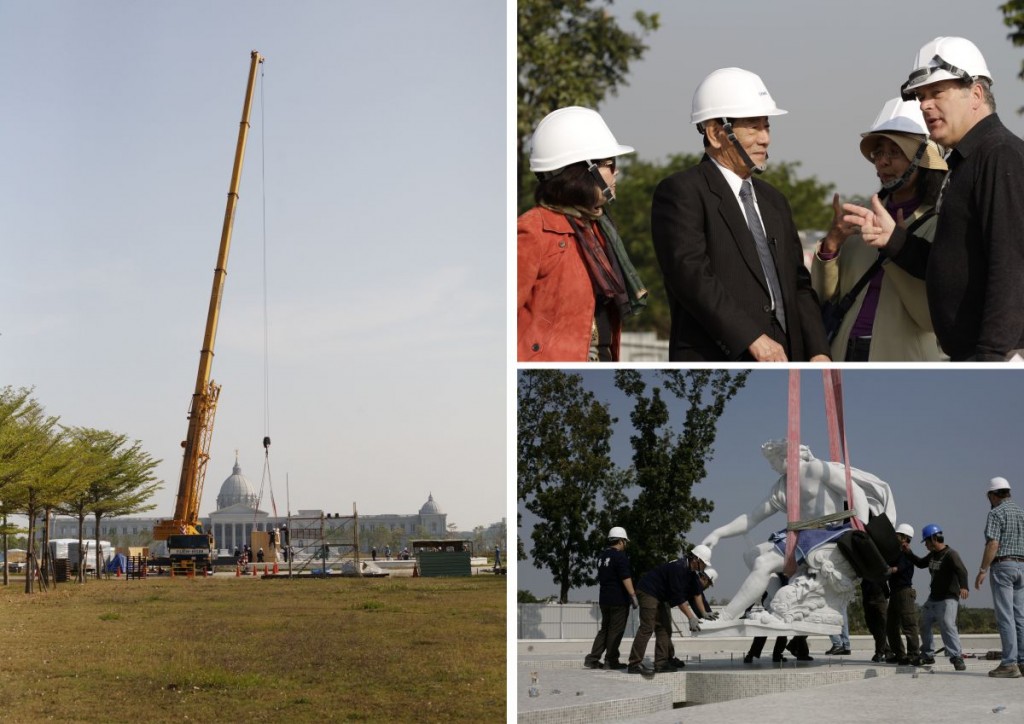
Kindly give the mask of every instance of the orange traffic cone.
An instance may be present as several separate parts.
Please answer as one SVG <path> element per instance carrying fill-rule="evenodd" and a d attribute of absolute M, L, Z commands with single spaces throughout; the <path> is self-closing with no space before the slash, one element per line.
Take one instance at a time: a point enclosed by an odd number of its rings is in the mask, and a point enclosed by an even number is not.
<path fill-rule="evenodd" d="M 252 576 L 255 577 L 257 576 L 257 569 L 255 565 L 253 565 L 253 569 Z"/>
<path fill-rule="evenodd" d="M 418 569 L 416 564 L 414 562 L 413 577 L 419 577 Z"/>
<path fill-rule="evenodd" d="M 172 564 L 170 566 L 170 577 L 173 578 L 174 578 L 175 574 L 174 573 L 174 568 L 173 561 Z"/>
<path fill-rule="evenodd" d="M 240 577 L 241 575 L 241 569 L 239 564 L 236 564 L 236 577 Z"/>
<path fill-rule="evenodd" d="M 268 567 L 266 563 L 264 566 L 264 574 L 265 576 L 268 575 Z"/>
<path fill-rule="evenodd" d="M 119 566 L 117 566 L 116 569 L 116 577 L 119 578 L 120 578 L 121 574 L 121 570 Z"/>

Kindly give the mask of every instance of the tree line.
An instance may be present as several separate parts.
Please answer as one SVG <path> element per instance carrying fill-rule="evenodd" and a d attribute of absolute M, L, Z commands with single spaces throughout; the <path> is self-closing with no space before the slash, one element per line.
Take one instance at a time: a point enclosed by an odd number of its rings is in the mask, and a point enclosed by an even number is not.
<path fill-rule="evenodd" d="M 21 533 L 26 534 L 27 544 L 25 579 L 25 593 L 32 593 L 36 576 L 44 587 L 52 575 L 48 526 L 37 536 L 37 520 L 48 520 L 53 513 L 77 518 L 80 557 L 77 582 L 84 582 L 84 532 L 86 519 L 91 516 L 95 524 L 96 571 L 102 570 L 103 562 L 99 546 L 102 518 L 145 512 L 156 507 L 148 502 L 162 485 L 152 472 L 160 462 L 142 449 L 141 442 L 112 431 L 63 425 L 59 417 L 47 414 L 42 404 L 32 396 L 33 389 L 8 387 L 0 388 L 0 514 L 3 555 L 6 564 L 9 537 Z M 22 514 L 28 521 L 27 531 L 8 524 L 8 517 Z M 41 555 L 37 555 L 35 540 L 41 536 Z M 4 564 L 3 583 L 8 586 L 8 569 Z"/>
<path fill-rule="evenodd" d="M 629 400 L 632 456 L 629 465 L 616 464 L 611 455 L 613 428 L 619 420 L 611 415 L 609 401 L 598 399 L 580 373 L 548 369 L 520 371 L 518 383 L 517 496 L 524 509 L 537 518 L 530 533 L 530 553 L 519 536 L 517 557 L 549 572 L 560 589 L 559 602 L 567 602 L 570 589 L 595 584 L 597 557 L 606 545 L 608 530 L 614 526 L 625 526 L 630 539 L 629 552 L 635 576 L 680 555 L 688 546 L 685 536 L 694 523 L 707 523 L 715 503 L 696 494 L 694 487 L 706 477 L 706 465 L 713 457 L 718 422 L 727 404 L 745 385 L 749 370 L 615 370 L 613 386 Z"/>

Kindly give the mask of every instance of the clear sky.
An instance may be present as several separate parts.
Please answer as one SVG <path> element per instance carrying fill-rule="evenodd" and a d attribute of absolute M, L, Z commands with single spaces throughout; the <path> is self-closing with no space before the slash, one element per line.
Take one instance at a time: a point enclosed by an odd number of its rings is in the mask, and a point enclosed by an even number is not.
<path fill-rule="evenodd" d="M 19 2 L 0 0 L 0 249 L 0 385 L 33 386 L 35 397 L 64 423 L 112 430 L 142 441 L 166 485 L 155 499 L 157 515 L 171 515 L 199 358 L 252 48 L 267 56 L 253 112 L 212 374 L 223 387 L 200 514 L 208 514 L 238 452 L 243 471 L 259 492 L 264 476 L 263 435 L 272 435 L 269 471 L 279 513 L 299 508 L 363 514 L 416 512 L 430 494 L 461 530 L 496 522 L 506 514 L 505 407 L 504 265 L 506 124 L 506 11 L 503 3 L 456 0 L 355 2 Z M 269 324 L 269 377 L 264 374 L 264 303 Z M 270 511 L 268 483 L 262 508 Z"/>
<path fill-rule="evenodd" d="M 979 592 L 972 585 L 983 553 L 985 516 L 989 510 L 985 492 L 989 478 L 999 475 L 1007 478 L 1020 498 L 1024 498 L 1024 450 L 1020 442 L 1020 410 L 1024 408 L 1024 378 L 1020 370 L 855 370 L 843 371 L 846 430 L 852 465 L 877 475 L 892 486 L 898 519 L 915 527 L 914 551 L 925 554 L 919 533 L 926 523 L 937 523 L 945 530 L 946 542 L 961 554 L 970 576 L 971 592 L 967 606 L 992 606 L 987 582 Z M 694 488 L 694 494 L 712 500 L 716 506 L 708 524 L 698 524 L 689 532 L 688 541 L 698 544 L 711 530 L 756 507 L 778 478 L 759 451 L 763 441 L 786 437 L 788 371 L 756 369 L 720 419 L 714 455 L 705 480 Z M 748 546 L 765 541 L 770 533 L 784 527 L 785 515 L 778 514 L 761 523 L 749 536 L 722 540 L 714 549 L 712 563 L 721 575 L 712 594 L 720 599 L 732 597 L 747 572 L 741 556 Z M 829 457 L 821 371 L 801 369 L 801 438 L 818 458 Z M 603 400 L 610 402 L 612 414 L 619 419 L 613 442 L 613 453 L 619 465 L 629 465 L 629 402 L 614 386 L 610 371 L 584 371 L 585 383 Z M 559 592 L 549 574 L 522 560 L 518 566 L 518 587 L 545 596 Z M 920 603 L 927 597 L 928 572 L 919 570 L 914 577 Z M 597 600 L 597 587 L 571 591 L 570 601 Z M 520 534 L 528 546 L 532 517 L 526 513 Z M 673 419 L 679 425 L 681 408 Z"/>
<path fill-rule="evenodd" d="M 1018 80 L 1024 49 L 1012 46 L 996 0 L 965 2 L 961 0 L 865 0 L 843 3 L 814 0 L 779 0 L 772 2 L 741 0 L 719 5 L 663 0 L 617 0 L 610 8 L 627 29 L 637 30 L 630 17 L 637 9 L 661 14 L 661 28 L 645 39 L 650 48 L 642 61 L 632 64 L 627 86 L 599 108 L 619 142 L 636 147 L 639 158 L 659 160 L 674 152 L 701 153 L 700 137 L 690 123 L 692 94 L 701 80 L 716 68 L 736 66 L 759 73 L 779 107 L 790 112 L 772 120 L 771 158 L 802 164 L 797 174 L 835 184 L 840 195 L 868 195 L 879 188 L 872 166 L 859 153 L 860 134 L 869 128 L 885 101 L 898 95 L 920 47 L 937 36 L 959 35 L 970 39 L 980 48 L 992 73 L 999 116 L 1018 135 L 1024 134 L 1024 119 L 1015 111 L 1024 105 L 1024 81 Z"/>

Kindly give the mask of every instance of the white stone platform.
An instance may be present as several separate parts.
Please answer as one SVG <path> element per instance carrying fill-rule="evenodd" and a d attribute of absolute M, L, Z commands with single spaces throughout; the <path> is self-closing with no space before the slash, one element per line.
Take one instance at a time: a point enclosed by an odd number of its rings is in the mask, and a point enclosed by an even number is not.
<path fill-rule="evenodd" d="M 915 719 L 904 693 L 920 689 L 946 706 L 965 708 L 977 709 L 970 693 L 972 685 L 989 691 L 989 682 L 999 683 L 992 695 L 1007 691 L 1006 702 L 994 702 L 989 709 L 1004 705 L 1019 718 L 1006 717 L 1004 721 L 1024 721 L 1024 679 L 996 680 L 986 676 L 999 662 L 984 660 L 986 651 L 1000 648 L 997 636 L 962 636 L 968 670 L 957 673 L 941 654 L 935 666 L 919 668 L 872 664 L 873 643 L 869 637 L 852 637 L 853 655 L 826 657 L 822 652 L 831 646 L 826 636 L 811 636 L 808 640 L 814 662 L 796 662 L 791 656 L 784 664 L 772 664 L 770 640 L 761 658 L 748 666 L 741 661 L 750 643 L 750 638 L 675 638 L 676 655 L 688 663 L 679 673 L 660 673 L 649 679 L 622 671 L 587 670 L 581 664 L 590 647 L 590 641 L 520 641 L 517 674 L 517 707 L 519 724 L 541 724 L 599 722 L 625 722 L 651 724 L 673 724 L 686 721 L 782 723 L 809 721 L 866 721 L 869 709 L 879 713 L 879 718 L 889 719 L 898 714 L 901 722 L 927 721 L 933 724 L 954 719 L 936 718 L 932 700 L 921 702 L 929 716 Z M 886 692 L 887 700 L 871 694 L 845 694 L 849 688 Z M 621 647 L 624 661 L 632 640 L 625 639 Z M 529 688 L 535 678 L 538 697 L 529 697 Z"/>

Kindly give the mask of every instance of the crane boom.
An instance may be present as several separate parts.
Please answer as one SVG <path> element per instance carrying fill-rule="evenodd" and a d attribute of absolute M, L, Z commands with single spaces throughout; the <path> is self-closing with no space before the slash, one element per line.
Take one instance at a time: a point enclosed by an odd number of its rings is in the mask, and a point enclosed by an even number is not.
<path fill-rule="evenodd" d="M 205 564 L 209 564 L 213 546 L 212 536 L 203 532 L 199 520 L 199 509 L 213 431 L 213 423 L 221 387 L 210 379 L 221 300 L 227 271 L 227 264 L 242 167 L 249 128 L 249 123 L 258 65 L 265 60 L 257 51 L 253 50 L 224 219 L 196 382 L 188 417 L 189 422 L 186 439 L 182 443 L 184 454 L 173 518 L 159 521 L 154 529 L 154 539 L 168 541 L 168 551 L 174 559 L 175 538 L 179 536 L 184 539 L 178 549 L 193 551 L 187 557 L 198 563 L 204 556 L 195 554 L 196 550 L 207 550 Z M 205 539 L 206 543 L 197 546 L 197 540 Z"/>

